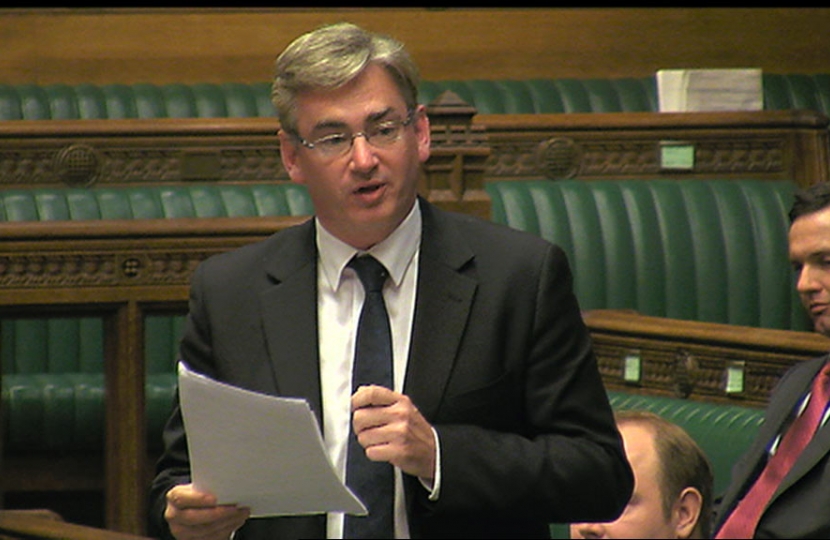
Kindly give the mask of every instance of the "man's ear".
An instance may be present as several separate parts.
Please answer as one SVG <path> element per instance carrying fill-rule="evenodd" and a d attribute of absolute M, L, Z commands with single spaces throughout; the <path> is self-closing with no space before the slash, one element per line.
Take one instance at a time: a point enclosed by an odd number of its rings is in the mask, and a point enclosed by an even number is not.
<path fill-rule="evenodd" d="M 417 139 L 419 159 L 422 163 L 426 162 L 430 155 L 431 141 L 431 134 L 429 118 L 426 113 L 426 109 L 424 105 L 419 105 L 413 114 L 415 115 L 414 126 Z"/>
<path fill-rule="evenodd" d="M 303 183 L 301 168 L 297 165 L 298 153 L 297 142 L 294 137 L 284 130 L 279 129 L 280 152 L 283 165 L 292 181 L 296 183 Z"/>
<path fill-rule="evenodd" d="M 677 538 L 686 539 L 686 538 L 700 537 L 700 531 L 698 525 L 703 502 L 701 493 L 696 488 L 690 487 L 686 487 L 681 493 L 674 506 L 672 516 Z"/>

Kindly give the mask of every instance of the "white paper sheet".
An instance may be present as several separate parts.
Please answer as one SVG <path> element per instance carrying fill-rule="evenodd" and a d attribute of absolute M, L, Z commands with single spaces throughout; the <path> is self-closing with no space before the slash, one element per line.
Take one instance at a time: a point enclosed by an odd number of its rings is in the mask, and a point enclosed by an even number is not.
<path fill-rule="evenodd" d="M 656 72 L 659 107 L 660 112 L 748 111 L 763 110 L 762 70 L 758 68 L 734 69 L 664 69 Z"/>
<path fill-rule="evenodd" d="M 306 400 L 280 398 L 250 391 L 219 382 L 191 370 L 180 361 L 178 371 L 181 411 L 187 433 L 193 483 L 196 488 L 216 494 L 220 504 L 234 503 L 251 508 L 251 517 L 309 514 L 337 511 L 365 515 L 367 510 L 359 500 L 338 478 L 327 455 L 316 419 Z"/>

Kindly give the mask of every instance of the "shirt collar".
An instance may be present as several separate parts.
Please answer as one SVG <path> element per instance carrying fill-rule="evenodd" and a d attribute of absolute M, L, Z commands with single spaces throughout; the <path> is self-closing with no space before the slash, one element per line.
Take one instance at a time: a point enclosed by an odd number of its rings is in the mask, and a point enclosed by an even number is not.
<path fill-rule="evenodd" d="M 354 255 L 368 253 L 375 257 L 386 267 L 395 286 L 399 286 L 407 268 L 412 261 L 420 243 L 422 226 L 421 215 L 418 200 L 411 211 L 400 225 L 383 241 L 373 246 L 366 252 L 360 251 L 338 239 L 328 231 L 316 219 L 316 238 L 320 260 L 320 267 L 325 278 L 331 288 L 335 291 L 339 286 L 343 270 Z"/>

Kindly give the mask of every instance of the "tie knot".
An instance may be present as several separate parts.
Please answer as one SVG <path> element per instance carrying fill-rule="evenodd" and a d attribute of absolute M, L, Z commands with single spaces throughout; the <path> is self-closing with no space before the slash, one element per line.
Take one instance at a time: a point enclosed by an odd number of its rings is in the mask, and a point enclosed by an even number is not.
<path fill-rule="evenodd" d="M 380 292 L 388 274 L 386 267 L 372 256 L 363 256 L 359 257 L 355 256 L 347 265 L 354 269 L 362 283 L 366 293 L 373 292 Z"/>

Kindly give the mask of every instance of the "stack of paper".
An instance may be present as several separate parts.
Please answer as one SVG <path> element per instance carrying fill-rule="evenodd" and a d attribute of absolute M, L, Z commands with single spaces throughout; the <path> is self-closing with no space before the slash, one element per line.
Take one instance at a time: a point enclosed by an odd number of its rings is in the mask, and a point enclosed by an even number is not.
<path fill-rule="evenodd" d="M 251 508 L 251 517 L 308 514 L 338 511 L 366 515 L 366 508 L 339 479 L 328 457 L 316 418 L 305 400 L 274 397 L 224 384 L 192 371 L 180 361 L 178 373 L 181 412 L 187 433 L 193 483 L 196 488 L 213 493 L 221 504 L 236 504 Z"/>
<path fill-rule="evenodd" d="M 661 69 L 656 73 L 660 112 L 752 111 L 763 110 L 762 70 L 757 68 L 746 69 Z"/>

